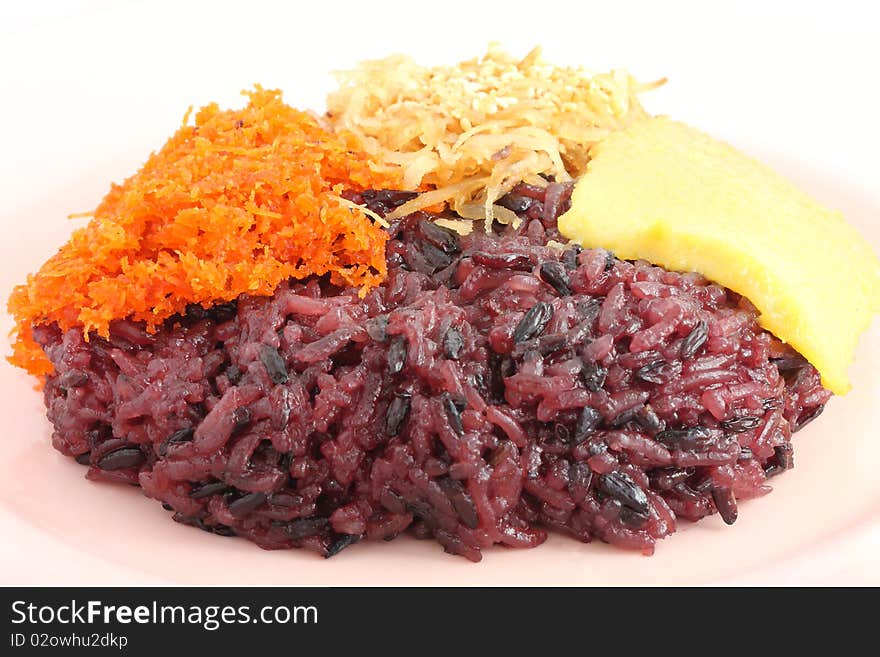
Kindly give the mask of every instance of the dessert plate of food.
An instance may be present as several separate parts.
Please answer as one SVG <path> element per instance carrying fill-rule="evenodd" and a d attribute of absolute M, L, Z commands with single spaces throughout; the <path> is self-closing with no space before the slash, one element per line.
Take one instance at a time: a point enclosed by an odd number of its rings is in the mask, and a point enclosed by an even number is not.
<path fill-rule="evenodd" d="M 208 583 L 512 583 L 699 582 L 736 576 L 871 522 L 880 492 L 870 466 L 876 456 L 878 344 L 871 323 L 880 306 L 876 227 L 861 213 L 847 217 L 739 148 L 650 107 L 651 93 L 666 82 L 554 63 L 537 48 L 516 57 L 494 43 L 465 59 L 427 65 L 404 53 L 349 63 L 322 105 L 301 105 L 294 90 L 249 86 L 238 103 L 192 107 L 132 170 L 117 172 L 91 210 L 17 243 L 10 222 L 7 247 L 24 253 L 5 262 L 11 336 L 2 376 L 11 430 L 3 443 L 1 505 L 21 523 L 75 549 L 142 574 L 144 580 Z M 66 193 L 43 180 L 57 209 Z"/>

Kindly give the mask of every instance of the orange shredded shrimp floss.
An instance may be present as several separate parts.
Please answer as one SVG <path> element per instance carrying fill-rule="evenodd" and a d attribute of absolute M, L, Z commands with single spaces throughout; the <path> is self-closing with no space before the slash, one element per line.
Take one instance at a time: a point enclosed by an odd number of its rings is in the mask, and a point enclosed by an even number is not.
<path fill-rule="evenodd" d="M 11 362 L 37 375 L 51 373 L 52 366 L 32 337 L 32 327 L 56 322 L 63 331 L 75 327 L 107 337 L 111 321 L 125 318 L 144 322 L 151 331 L 193 302 L 206 306 L 236 298 L 241 294 L 270 295 L 284 279 L 329 274 L 335 284 L 359 287 L 364 291 L 379 283 L 385 275 L 385 231 L 362 212 L 339 196 L 343 189 L 400 188 L 398 173 L 362 152 L 354 137 L 327 131 L 311 115 L 284 104 L 280 92 L 256 87 L 244 109 L 223 111 L 213 104 L 200 109 L 193 125 L 185 125 L 128 180 L 113 187 L 94 212 L 94 218 L 9 297 L 8 309 L 16 320 Z"/>

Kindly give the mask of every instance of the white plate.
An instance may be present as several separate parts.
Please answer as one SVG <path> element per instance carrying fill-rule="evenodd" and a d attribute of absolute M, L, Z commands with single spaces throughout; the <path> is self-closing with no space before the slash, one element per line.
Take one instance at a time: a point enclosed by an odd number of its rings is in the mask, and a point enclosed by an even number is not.
<path fill-rule="evenodd" d="M 65 215 L 93 208 L 112 182 L 128 176 L 176 128 L 189 104 L 240 102 L 238 92 L 256 82 L 283 89 L 290 104 L 318 109 L 333 83 L 328 73 L 363 59 L 402 50 L 427 63 L 451 62 L 480 54 L 491 39 L 522 55 L 539 42 L 552 62 L 586 64 L 594 68 L 625 67 L 644 80 L 668 75 L 670 84 L 642 99 L 650 112 L 667 113 L 726 138 L 783 171 L 820 200 L 841 209 L 878 247 L 880 206 L 876 160 L 880 147 L 874 65 L 880 60 L 873 18 L 857 4 L 835 3 L 834 15 L 746 2 L 720 9 L 715 3 L 559 3 L 543 6 L 532 3 L 325 3 L 316 7 L 250 1 L 186 4 L 175 2 L 112 3 L 82 0 L 75 9 L 42 9 L 52 20 L 31 17 L 20 6 L 17 24 L 0 16 L 0 94 L 4 145 L 0 166 L 2 241 L 0 289 L 4 295 L 58 247 L 74 225 Z M 32 584 L 233 583 L 533 583 L 879 583 L 880 491 L 873 472 L 880 455 L 876 434 L 880 412 L 880 342 L 876 323 L 862 341 L 850 396 L 832 401 L 825 415 L 796 438 L 798 468 L 775 481 L 773 495 L 745 504 L 735 529 L 710 520 L 686 528 L 661 543 L 651 560 L 557 537 L 534 551 L 489 550 L 479 566 L 443 555 L 437 546 L 409 541 L 359 547 L 327 562 L 296 552 L 265 553 L 242 541 L 225 541 L 172 523 L 158 505 L 130 491 L 84 481 L 81 468 L 51 451 L 40 399 L 26 376 L 3 363 L 0 376 L 6 430 L 0 446 L 0 583 Z"/>

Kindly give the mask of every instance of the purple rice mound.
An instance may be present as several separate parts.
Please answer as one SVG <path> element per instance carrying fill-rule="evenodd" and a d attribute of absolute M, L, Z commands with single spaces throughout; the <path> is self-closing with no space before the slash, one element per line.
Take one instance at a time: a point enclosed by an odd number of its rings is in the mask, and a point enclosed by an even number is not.
<path fill-rule="evenodd" d="M 683 520 L 694 521 L 717 512 L 728 525 L 736 520 L 739 501 L 768 493 L 767 478 L 794 466 L 791 435 L 818 415 L 830 396 L 812 365 L 757 324 L 755 308 L 745 299 L 695 274 L 671 272 L 644 262 L 621 261 L 605 250 L 564 246 L 555 219 L 568 205 L 571 187 L 554 183 L 543 189 L 521 184 L 500 202 L 521 216 L 523 224 L 460 236 L 421 212 L 391 223 L 386 281 L 363 297 L 320 278 L 285 283 L 270 297 L 249 297 L 171 318 L 153 335 L 134 322 L 115 322 L 108 339 L 42 325 L 34 333 L 57 369 L 43 388 L 55 447 L 88 468 L 88 478 L 135 484 L 170 511 L 176 521 L 221 535 L 244 537 L 267 549 L 303 547 L 328 557 L 361 540 L 390 540 L 405 532 L 438 541 L 446 551 L 479 562 L 483 547 L 537 547 L 552 529 L 588 543 L 594 539 L 647 554 Z M 348 196 L 382 214 L 413 196 L 404 192 L 374 191 Z"/>

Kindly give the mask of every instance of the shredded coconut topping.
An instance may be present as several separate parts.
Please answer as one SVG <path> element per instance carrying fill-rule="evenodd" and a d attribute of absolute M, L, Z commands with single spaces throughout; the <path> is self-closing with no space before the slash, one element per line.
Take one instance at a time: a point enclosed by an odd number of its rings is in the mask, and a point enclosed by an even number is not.
<path fill-rule="evenodd" d="M 537 47 L 520 61 L 492 44 L 485 56 L 452 66 L 424 67 L 403 54 L 363 63 L 353 70 L 339 73 L 340 88 L 328 97 L 328 119 L 336 129 L 354 133 L 369 151 L 403 168 L 406 189 L 433 187 L 435 191 L 420 196 L 397 209 L 391 219 L 440 202 L 448 202 L 463 218 L 513 222 L 514 214 L 494 203 L 520 181 L 543 186 L 548 178 L 561 182 L 577 177 L 585 170 L 591 146 L 613 132 L 647 115 L 638 100 L 637 93 L 664 83 L 640 84 L 623 69 L 595 74 L 583 68 L 553 66 L 543 60 Z"/>

